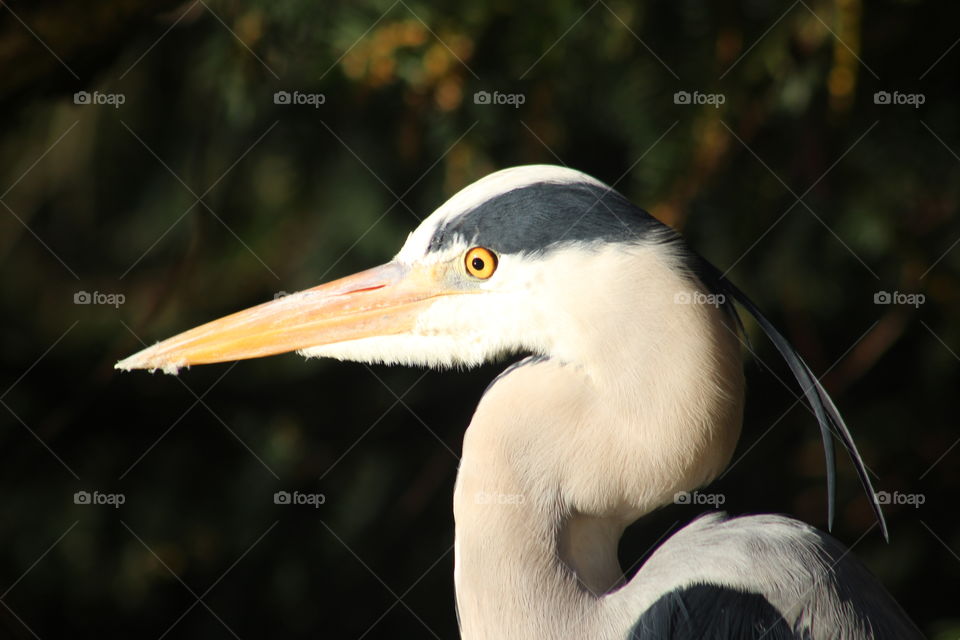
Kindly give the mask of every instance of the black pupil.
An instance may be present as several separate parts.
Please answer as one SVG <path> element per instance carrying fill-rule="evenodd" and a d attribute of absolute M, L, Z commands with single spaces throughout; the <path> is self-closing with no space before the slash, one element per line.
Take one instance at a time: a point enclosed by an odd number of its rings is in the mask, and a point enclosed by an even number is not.
<path fill-rule="evenodd" d="M 485 264 L 482 258 L 478 257 L 474 257 L 471 263 L 473 268 L 477 271 L 483 271 Z"/>

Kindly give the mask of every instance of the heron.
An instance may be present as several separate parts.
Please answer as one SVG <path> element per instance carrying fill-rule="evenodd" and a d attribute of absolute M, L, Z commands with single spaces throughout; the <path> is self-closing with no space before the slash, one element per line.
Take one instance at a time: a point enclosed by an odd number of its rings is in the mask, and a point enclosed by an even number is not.
<path fill-rule="evenodd" d="M 391 262 L 217 319 L 149 347 L 117 363 L 117 369 L 177 372 L 184 367 L 291 352 L 350 361 L 435 367 L 469 367 L 507 356 L 521 357 L 488 385 L 466 430 L 454 492 L 455 552 L 454 580 L 460 633 L 465 639 L 780 638 L 922 638 L 922 634 L 877 579 L 832 536 L 796 519 L 770 514 L 733 516 L 714 511 L 700 516 L 661 543 L 629 580 L 617 560 L 618 543 L 629 524 L 716 479 L 729 463 L 740 434 L 744 408 L 743 329 L 734 303 L 750 313 L 788 364 L 820 425 L 827 465 L 830 525 L 835 511 L 834 435 L 848 452 L 885 538 L 888 531 L 865 465 L 834 402 L 795 349 L 749 298 L 669 227 L 602 182 L 578 170 L 550 165 L 528 165 L 501 170 L 465 187 L 420 223 Z"/>

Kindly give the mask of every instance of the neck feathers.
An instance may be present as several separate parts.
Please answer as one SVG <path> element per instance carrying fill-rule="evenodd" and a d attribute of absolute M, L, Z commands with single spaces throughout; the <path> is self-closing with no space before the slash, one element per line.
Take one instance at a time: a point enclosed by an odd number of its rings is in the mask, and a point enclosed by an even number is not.
<path fill-rule="evenodd" d="M 465 638 L 574 636 L 599 637 L 602 616 L 595 615 L 601 595 L 622 584 L 615 548 L 624 528 L 644 514 L 671 501 L 677 491 L 689 491 L 714 479 L 727 464 L 739 435 L 743 401 L 743 380 L 736 326 L 698 280 L 684 270 L 669 244 L 602 248 L 581 257 L 586 263 L 565 257 L 564 295 L 543 296 L 561 302 L 551 313 L 550 358 L 530 359 L 497 380 L 483 398 L 464 439 L 464 453 L 455 494 L 457 533 L 457 596 Z M 589 308 L 562 308 L 564 302 L 592 301 Z M 494 630 L 498 620 L 511 627 Z M 517 624 L 531 627 L 519 634 Z"/>

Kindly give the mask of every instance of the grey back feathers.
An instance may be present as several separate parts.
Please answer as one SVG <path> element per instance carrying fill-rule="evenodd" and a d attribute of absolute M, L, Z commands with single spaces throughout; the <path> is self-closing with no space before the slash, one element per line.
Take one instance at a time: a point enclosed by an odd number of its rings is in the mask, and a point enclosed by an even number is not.
<path fill-rule="evenodd" d="M 862 638 L 901 640 L 924 637 L 894 600 L 856 558 L 831 537 L 797 520 L 771 515 L 730 518 L 716 512 L 699 518 L 666 541 L 651 557 L 624 590 L 651 591 L 659 595 L 637 620 L 629 637 L 662 639 L 747 638 L 858 640 Z"/>

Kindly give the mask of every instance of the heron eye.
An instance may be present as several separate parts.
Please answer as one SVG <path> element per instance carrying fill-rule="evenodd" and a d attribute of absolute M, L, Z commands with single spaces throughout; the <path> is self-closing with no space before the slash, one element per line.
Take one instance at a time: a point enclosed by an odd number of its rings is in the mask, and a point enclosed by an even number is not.
<path fill-rule="evenodd" d="M 480 279 L 487 279 L 492 276 L 497 267 L 497 259 L 494 253 L 487 249 L 482 247 L 476 247 L 471 249 L 466 253 L 465 260 L 466 269 L 470 275 Z"/>

